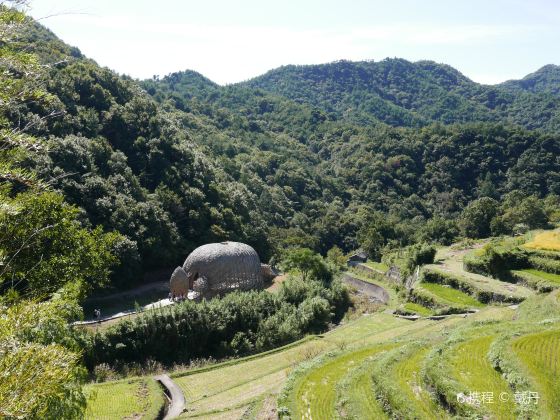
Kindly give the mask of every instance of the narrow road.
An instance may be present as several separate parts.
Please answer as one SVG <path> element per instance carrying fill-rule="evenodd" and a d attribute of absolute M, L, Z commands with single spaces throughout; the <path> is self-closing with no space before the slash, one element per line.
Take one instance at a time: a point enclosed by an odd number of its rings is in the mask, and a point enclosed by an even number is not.
<path fill-rule="evenodd" d="M 153 377 L 154 379 L 160 382 L 167 390 L 170 397 L 170 405 L 165 416 L 162 420 L 169 420 L 177 418 L 183 411 L 186 405 L 185 399 L 182 390 L 171 379 L 168 375 L 164 374 Z"/>
<path fill-rule="evenodd" d="M 383 303 L 387 303 L 389 301 L 390 297 L 387 291 L 383 287 L 367 282 L 355 277 L 348 273 L 345 273 L 342 278 L 343 281 L 357 289 L 360 292 L 374 299 Z"/>
<path fill-rule="evenodd" d="M 150 304 L 144 306 L 138 311 L 134 309 L 119 312 L 110 316 L 105 317 L 100 319 L 89 320 L 83 321 L 76 321 L 71 324 L 73 325 L 91 325 L 100 324 L 109 321 L 136 314 L 144 311 L 151 310 L 156 308 L 160 308 L 175 304 L 175 302 L 170 300 L 166 298 Z"/>

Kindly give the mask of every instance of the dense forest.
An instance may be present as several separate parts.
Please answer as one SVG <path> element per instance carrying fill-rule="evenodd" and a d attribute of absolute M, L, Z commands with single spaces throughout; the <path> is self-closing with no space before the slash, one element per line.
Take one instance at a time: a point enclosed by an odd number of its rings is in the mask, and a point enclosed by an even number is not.
<path fill-rule="evenodd" d="M 548 208 L 558 201 L 551 195 L 560 194 L 559 136 L 555 124 L 557 67 L 549 66 L 521 81 L 490 87 L 474 83 L 450 67 L 428 62 L 410 63 L 404 60 L 385 60 L 381 62 L 338 62 L 317 66 L 286 66 L 244 83 L 221 87 L 191 70 L 138 82 L 100 67 L 41 26 L 31 22 L 23 39 L 49 68 L 45 86 L 49 101 L 25 103 L 10 107 L 7 117 L 12 124 L 29 127 L 27 133 L 45 141 L 44 151 L 27 155 L 22 166 L 64 196 L 66 202 L 77 207 L 82 226 L 121 234 L 112 247 L 117 260 L 110 285 L 136 284 L 144 271 L 178 264 L 190 250 L 203 243 L 228 239 L 244 241 L 256 247 L 263 260 L 278 261 L 283 249 L 291 245 L 306 246 L 324 254 L 335 245 L 347 252 L 360 247 L 379 247 L 425 241 L 450 241 L 460 233 L 460 215 L 469 203 L 485 196 L 501 202 L 511 194 L 549 200 Z M 385 232 L 374 246 L 368 237 L 383 213 L 389 217 L 394 233 Z M 531 113 L 540 114 L 542 125 Z M 548 116 L 539 110 L 543 107 L 550 111 Z"/>

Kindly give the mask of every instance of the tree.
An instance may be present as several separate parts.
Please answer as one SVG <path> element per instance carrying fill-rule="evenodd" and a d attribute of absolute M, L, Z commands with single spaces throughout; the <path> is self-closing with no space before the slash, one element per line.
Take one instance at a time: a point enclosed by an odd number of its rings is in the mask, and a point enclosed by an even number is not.
<path fill-rule="evenodd" d="M 311 249 L 305 248 L 294 248 L 289 250 L 285 253 L 282 264 L 285 270 L 296 270 L 300 272 L 304 281 L 310 277 L 313 279 L 327 282 L 331 280 L 332 274 L 325 263 L 323 259 L 320 255 L 314 253 Z"/>
<path fill-rule="evenodd" d="M 482 197 L 482 198 L 475 200 L 468 205 L 462 213 L 459 222 L 460 227 L 463 235 L 470 238 L 484 238 L 491 235 L 491 222 L 498 212 L 499 204 L 496 200 L 488 197 Z"/>
<path fill-rule="evenodd" d="M 418 240 L 422 242 L 435 242 L 444 245 L 450 245 L 454 240 L 458 234 L 458 230 L 455 221 L 442 218 L 436 216 L 423 224 L 418 233 Z"/>
<path fill-rule="evenodd" d="M 362 247 L 371 259 L 376 260 L 380 260 L 383 247 L 388 244 L 391 239 L 396 239 L 395 224 L 388 220 L 387 216 L 379 212 L 373 212 L 367 215 L 367 221 L 358 233 L 358 239 Z"/>
<path fill-rule="evenodd" d="M 0 253 L 3 263 L 0 269 L 0 290 L 13 289 L 26 296 L 41 299 L 47 298 L 54 292 L 68 283 L 78 283 L 84 294 L 94 288 L 107 282 L 111 268 L 117 261 L 113 253 L 113 249 L 121 238 L 118 234 L 104 234 L 100 228 L 89 230 L 82 228 L 77 220 L 78 210 L 64 203 L 61 195 L 51 192 L 38 193 L 34 191 L 20 193 L 12 199 L 0 190 L 0 198 L 11 210 L 0 213 Z"/>
<path fill-rule="evenodd" d="M 347 260 L 342 251 L 339 247 L 335 245 L 335 246 L 330 249 L 327 253 L 327 257 L 326 258 L 329 263 L 338 270 L 342 270 L 346 267 Z"/>
<path fill-rule="evenodd" d="M 85 377 L 84 369 L 80 367 L 79 345 L 73 335 L 69 321 L 80 315 L 80 310 L 71 287 L 66 292 L 57 294 L 50 301 L 39 303 L 31 301 L 21 301 L 8 308 L 0 304 L 0 374 L 2 378 L 0 382 L 0 418 L 37 418 L 48 419 L 81 418 L 86 407 L 86 399 L 82 392 L 81 385 Z"/>

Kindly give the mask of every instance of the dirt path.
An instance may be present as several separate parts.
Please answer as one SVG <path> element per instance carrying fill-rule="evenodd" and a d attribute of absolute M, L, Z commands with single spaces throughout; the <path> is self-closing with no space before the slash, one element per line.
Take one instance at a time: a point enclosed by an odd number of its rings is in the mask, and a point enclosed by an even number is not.
<path fill-rule="evenodd" d="M 174 304 L 175 302 L 168 299 L 162 299 L 158 301 L 144 306 L 138 311 L 134 309 L 125 311 L 122 311 L 100 319 L 89 320 L 81 321 L 77 321 L 72 324 L 75 325 L 92 325 L 99 324 L 129 316 L 148 310 L 165 307 Z"/>
<path fill-rule="evenodd" d="M 468 249 L 454 250 L 450 247 L 442 248 L 438 251 L 436 258 L 436 263 L 428 265 L 426 267 L 458 275 L 468 279 L 478 288 L 492 292 L 500 293 L 504 295 L 511 295 L 525 298 L 535 294 L 532 290 L 524 286 L 501 281 L 497 279 L 491 278 L 478 274 L 465 271 L 463 265 L 463 260 L 466 254 L 471 251 L 482 247 L 485 243 L 478 243 Z"/>
<path fill-rule="evenodd" d="M 348 273 L 345 273 L 342 278 L 343 281 L 348 284 L 355 288 L 360 292 L 382 303 L 386 303 L 389 301 L 390 297 L 387 291 L 383 287 L 367 282 L 355 277 Z"/>
<path fill-rule="evenodd" d="M 170 420 L 179 417 L 182 413 L 186 405 L 185 397 L 181 389 L 167 374 L 163 374 L 154 377 L 155 380 L 160 382 L 166 389 L 168 395 L 170 399 L 170 404 L 166 414 L 162 420 Z"/>
<path fill-rule="evenodd" d="M 277 276 L 273 279 L 271 283 L 265 290 L 269 291 L 270 292 L 275 292 L 279 289 L 281 284 L 287 279 L 287 275 L 286 274 L 282 274 L 278 276 Z"/>

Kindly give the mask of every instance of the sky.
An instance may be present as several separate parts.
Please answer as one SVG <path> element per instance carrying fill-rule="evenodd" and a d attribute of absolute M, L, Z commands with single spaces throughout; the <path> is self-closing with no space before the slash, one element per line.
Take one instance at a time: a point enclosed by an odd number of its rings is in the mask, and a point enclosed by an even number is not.
<path fill-rule="evenodd" d="M 560 0 L 417 0 L 188 0 L 31 0 L 30 14 L 54 32 L 65 42 L 77 47 L 87 56 L 119 73 L 142 79 L 188 69 L 197 71 L 219 84 L 229 84 L 249 79 L 281 65 L 294 64 L 315 64 L 341 60 L 381 60 L 387 57 L 397 57 L 415 61 L 426 59 L 451 65 L 476 82 L 490 84 L 521 78 L 546 64 L 560 64 Z"/>

